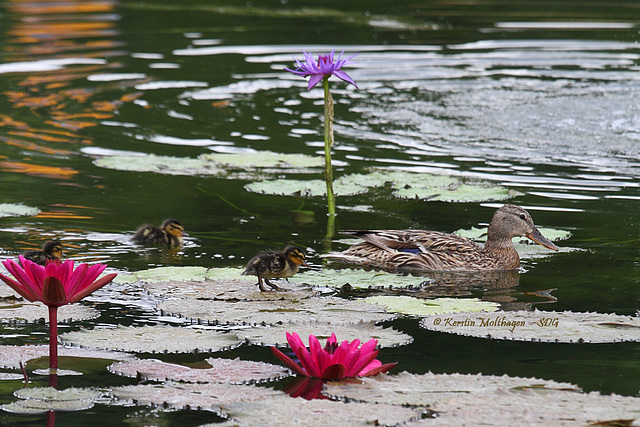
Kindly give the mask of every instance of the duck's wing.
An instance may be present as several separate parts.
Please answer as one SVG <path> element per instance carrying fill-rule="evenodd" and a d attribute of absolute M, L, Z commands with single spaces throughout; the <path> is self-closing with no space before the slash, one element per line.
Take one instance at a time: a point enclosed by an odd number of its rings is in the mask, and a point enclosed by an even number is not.
<path fill-rule="evenodd" d="M 137 230 L 132 239 L 137 242 L 142 243 L 162 243 L 167 241 L 165 233 L 159 228 L 155 226 L 151 225 L 143 225 Z"/>
<path fill-rule="evenodd" d="M 360 238 L 365 241 L 352 246 L 340 254 L 328 254 L 328 258 L 335 260 L 363 266 L 393 270 L 401 269 L 416 270 L 461 270 L 474 269 L 474 265 L 481 259 L 480 246 L 468 239 L 456 235 L 434 231 L 416 230 L 349 230 L 343 233 Z"/>

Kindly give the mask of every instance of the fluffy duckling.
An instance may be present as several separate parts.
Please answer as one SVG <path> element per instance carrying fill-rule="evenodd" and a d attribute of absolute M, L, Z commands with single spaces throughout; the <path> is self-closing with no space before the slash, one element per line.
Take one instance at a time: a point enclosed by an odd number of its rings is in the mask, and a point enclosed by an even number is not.
<path fill-rule="evenodd" d="M 61 244 L 57 241 L 47 241 L 43 246 L 42 250 L 34 250 L 28 251 L 23 254 L 23 257 L 30 260 L 35 263 L 44 266 L 49 259 L 49 261 L 60 260 L 63 255 L 63 249 Z"/>
<path fill-rule="evenodd" d="M 138 243 L 147 244 L 163 244 L 172 247 L 177 247 L 183 244 L 183 236 L 187 236 L 181 223 L 174 219 L 168 219 L 163 222 L 160 228 L 152 225 L 144 225 L 138 228 L 132 239 Z"/>
<path fill-rule="evenodd" d="M 300 248 L 293 246 L 289 246 L 282 251 L 269 251 L 259 254 L 251 259 L 242 275 L 254 275 L 258 277 L 258 285 L 261 292 L 267 291 L 262 282 L 262 280 L 274 290 L 279 291 L 285 290 L 270 282 L 269 279 L 278 278 L 287 278 L 292 276 L 298 272 L 300 265 L 308 266 L 305 261 L 305 254 Z"/>

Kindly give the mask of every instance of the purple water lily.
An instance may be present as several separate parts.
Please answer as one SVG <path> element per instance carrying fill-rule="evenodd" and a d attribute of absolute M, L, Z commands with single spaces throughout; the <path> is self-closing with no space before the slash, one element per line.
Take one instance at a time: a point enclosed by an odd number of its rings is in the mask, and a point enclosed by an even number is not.
<path fill-rule="evenodd" d="M 302 61 L 294 58 L 297 68 L 294 70 L 285 68 L 285 70 L 300 76 L 305 77 L 310 76 L 308 91 L 312 88 L 324 78 L 333 75 L 348 83 L 353 85 L 357 88 L 356 84 L 348 74 L 340 69 L 349 62 L 355 55 L 342 60 L 343 51 L 336 60 L 334 57 L 334 51 L 327 55 L 319 55 L 317 60 L 309 53 L 303 51 L 305 59 Z"/>

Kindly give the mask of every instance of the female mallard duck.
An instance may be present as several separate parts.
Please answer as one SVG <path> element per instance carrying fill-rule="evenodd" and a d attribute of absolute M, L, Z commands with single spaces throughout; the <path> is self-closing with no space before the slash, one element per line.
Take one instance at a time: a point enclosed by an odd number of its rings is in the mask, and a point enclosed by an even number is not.
<path fill-rule="evenodd" d="M 289 246 L 282 251 L 270 251 L 264 252 L 254 257 L 249 261 L 245 270 L 241 275 L 256 275 L 258 278 L 258 285 L 261 292 L 267 291 L 261 282 L 263 281 L 273 289 L 277 291 L 284 290 L 269 281 L 269 279 L 278 278 L 287 278 L 292 276 L 298 272 L 300 265 L 308 266 L 305 262 L 305 254 L 300 248 L 293 246 Z"/>
<path fill-rule="evenodd" d="M 63 255 L 63 249 L 61 244 L 57 241 L 47 241 L 43 246 L 42 250 L 34 250 L 28 251 L 23 254 L 23 257 L 30 260 L 35 263 L 41 265 L 46 265 L 47 261 L 51 261 L 60 260 Z"/>
<path fill-rule="evenodd" d="M 133 240 L 139 243 L 146 244 L 163 244 L 172 247 L 177 247 L 183 244 L 183 236 L 187 236 L 181 223 L 174 219 L 168 219 L 163 222 L 160 228 L 152 225 L 144 225 L 139 228 L 133 236 Z"/>
<path fill-rule="evenodd" d="M 506 204 L 495 212 L 488 229 L 487 240 L 483 248 L 466 238 L 451 234 L 433 231 L 411 230 L 377 230 L 371 231 L 357 230 L 344 232 L 358 237 L 366 241 L 352 246 L 343 252 L 326 255 L 331 259 L 366 267 L 389 270 L 464 271 L 516 270 L 521 266 L 519 256 L 512 243 L 512 237 L 524 236 L 549 249 L 558 251 L 558 247 L 542 235 L 536 227 L 529 213 L 524 209 L 516 205 Z"/>

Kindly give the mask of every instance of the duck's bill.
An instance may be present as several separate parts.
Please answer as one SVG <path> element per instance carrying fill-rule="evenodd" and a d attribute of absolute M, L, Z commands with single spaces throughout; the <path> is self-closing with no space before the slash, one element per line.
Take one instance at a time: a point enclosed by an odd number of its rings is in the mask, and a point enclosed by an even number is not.
<path fill-rule="evenodd" d="M 536 227 L 533 232 L 526 234 L 526 237 L 530 239 L 544 247 L 555 251 L 558 251 L 559 249 L 556 245 L 549 240 L 540 233 Z"/>

